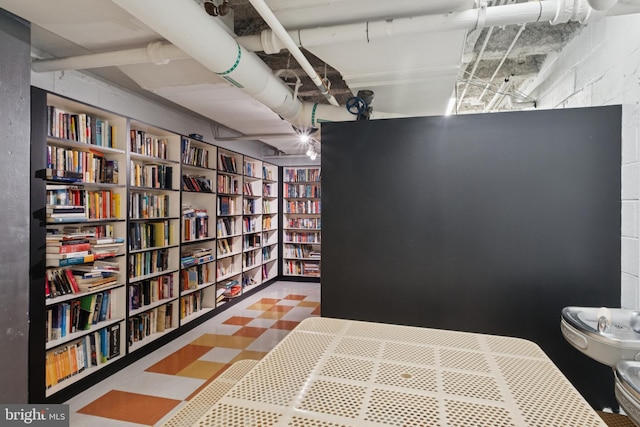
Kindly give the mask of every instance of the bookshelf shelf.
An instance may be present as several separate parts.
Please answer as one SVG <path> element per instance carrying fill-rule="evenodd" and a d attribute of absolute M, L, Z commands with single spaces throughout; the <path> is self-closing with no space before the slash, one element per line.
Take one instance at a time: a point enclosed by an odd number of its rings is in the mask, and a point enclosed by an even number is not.
<path fill-rule="evenodd" d="M 128 350 L 130 354 L 148 345 L 159 338 L 179 328 L 175 327 L 170 328 L 166 328 L 163 332 L 159 333 L 155 333 L 147 336 L 139 340 L 129 344 Z"/>
<path fill-rule="evenodd" d="M 284 168 L 283 173 L 283 239 L 282 252 L 283 274 L 288 276 L 317 278 L 321 276 L 320 264 L 321 254 L 321 171 L 319 167 L 308 167 L 306 168 Z"/>
<path fill-rule="evenodd" d="M 185 331 L 214 313 L 229 300 L 243 297 L 244 293 L 277 278 L 279 262 L 279 185 L 281 168 L 257 159 L 108 111 L 34 88 L 32 94 L 32 156 L 35 173 L 32 182 L 32 259 L 42 259 L 31 280 L 32 299 L 30 343 L 30 394 L 34 400 L 63 401 L 94 384 L 103 368 L 120 359 L 133 360 L 158 345 L 157 339 L 191 324 Z M 75 365 L 56 372 L 57 364 L 73 358 Z"/>
<path fill-rule="evenodd" d="M 59 339 L 47 341 L 45 348 L 48 350 L 71 342 L 79 339 L 86 335 L 87 335 L 123 321 L 124 317 L 118 318 L 100 322 L 91 326 L 90 329 L 80 331 L 71 333 Z"/>
<path fill-rule="evenodd" d="M 136 309 L 129 309 L 129 317 L 135 316 L 141 314 L 158 307 L 164 305 L 177 299 L 177 297 L 170 298 L 166 298 L 156 301 L 150 303 L 150 304 L 142 306 Z"/>
<path fill-rule="evenodd" d="M 66 388 L 79 381 L 93 374 L 99 370 L 122 358 L 125 355 L 120 355 L 109 360 L 96 366 L 93 366 L 75 374 L 64 380 L 64 382 L 56 384 L 45 390 L 45 397 L 50 397 L 57 393 L 62 391 Z"/>

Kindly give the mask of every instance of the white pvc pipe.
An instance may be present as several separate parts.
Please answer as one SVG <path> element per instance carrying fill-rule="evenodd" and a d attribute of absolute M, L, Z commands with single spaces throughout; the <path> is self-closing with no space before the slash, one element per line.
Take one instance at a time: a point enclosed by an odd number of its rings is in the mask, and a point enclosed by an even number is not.
<path fill-rule="evenodd" d="M 311 64 L 307 59 L 268 6 L 263 0 L 249 0 L 252 5 L 265 21 L 283 44 L 297 61 L 323 95 L 326 97 L 330 104 L 337 106 L 339 105 L 336 99 L 329 92 L 327 87 Z"/>
<path fill-rule="evenodd" d="M 329 105 L 319 105 L 308 103 L 303 103 L 292 95 L 290 88 L 280 79 L 276 77 L 263 61 L 254 54 L 247 51 L 220 26 L 211 20 L 193 0 L 111 0 L 115 3 L 204 66 L 254 98 L 296 127 L 303 129 L 314 127 L 322 121 L 340 121 L 355 120 L 355 116 L 349 113 L 346 109 Z"/>
<path fill-rule="evenodd" d="M 296 42 L 298 47 L 306 47 L 335 44 L 339 45 L 346 42 L 355 41 L 370 42 L 374 40 L 398 36 L 429 32 L 435 32 L 471 29 L 475 28 L 480 19 L 480 9 L 470 9 L 462 11 L 442 14 L 340 25 L 288 31 L 288 36 Z M 559 12 L 558 3 L 565 0 L 547 0 L 490 7 L 486 7 L 484 26 L 486 27 L 555 20 Z M 271 30 L 264 30 L 261 35 L 237 37 L 238 42 L 247 48 L 254 50 L 260 46 L 267 53 L 276 53 L 286 47 L 279 39 L 273 35 Z"/>
<path fill-rule="evenodd" d="M 82 55 L 71 57 L 36 60 L 32 61 L 32 69 L 36 72 L 46 72 L 73 69 L 85 69 L 134 64 L 148 63 L 150 62 L 158 65 L 165 64 L 172 60 L 190 58 L 187 54 L 174 45 L 160 42 L 152 42 L 147 47 L 101 53 Z"/>

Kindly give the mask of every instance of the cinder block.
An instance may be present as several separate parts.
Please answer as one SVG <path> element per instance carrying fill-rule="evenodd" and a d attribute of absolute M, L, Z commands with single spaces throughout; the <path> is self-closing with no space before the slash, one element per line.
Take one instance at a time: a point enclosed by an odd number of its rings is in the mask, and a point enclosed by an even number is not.
<path fill-rule="evenodd" d="M 621 308 L 628 309 L 636 310 L 640 308 L 640 300 L 639 302 L 640 294 L 639 289 L 640 285 L 640 281 L 638 277 L 626 273 L 622 273 L 621 278 Z"/>
<path fill-rule="evenodd" d="M 639 202 L 635 201 L 622 201 L 621 222 L 621 233 L 623 237 L 627 237 L 638 238 L 638 208 Z"/>
<path fill-rule="evenodd" d="M 622 185 L 621 196 L 622 200 L 638 200 L 640 197 L 640 163 L 636 162 L 634 163 L 626 164 L 622 165 Z"/>
<path fill-rule="evenodd" d="M 638 267 L 640 262 L 640 244 L 639 239 L 623 237 L 621 240 L 621 264 L 622 272 L 636 276 L 640 276 Z"/>
<path fill-rule="evenodd" d="M 639 161 L 638 144 L 638 132 L 640 128 L 640 118 L 638 104 L 631 104 L 625 103 L 622 107 L 622 165 Z M 640 99 L 640 92 L 639 94 L 638 99 Z"/>

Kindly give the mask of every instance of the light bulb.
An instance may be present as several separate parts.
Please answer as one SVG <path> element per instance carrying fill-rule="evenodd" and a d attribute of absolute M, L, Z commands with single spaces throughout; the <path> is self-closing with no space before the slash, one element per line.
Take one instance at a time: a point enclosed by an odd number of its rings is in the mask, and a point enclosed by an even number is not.
<path fill-rule="evenodd" d="M 312 160 L 315 160 L 317 155 L 317 154 L 314 150 L 310 156 L 311 161 Z"/>

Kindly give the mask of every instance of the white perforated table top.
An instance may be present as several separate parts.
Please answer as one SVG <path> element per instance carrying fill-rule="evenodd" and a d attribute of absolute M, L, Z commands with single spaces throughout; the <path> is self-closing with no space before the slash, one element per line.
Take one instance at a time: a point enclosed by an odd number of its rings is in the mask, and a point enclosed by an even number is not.
<path fill-rule="evenodd" d="M 324 318 L 310 318 L 305 320 L 271 351 L 218 401 L 195 425 L 202 426 L 300 426 L 321 427 L 384 426 L 447 426 L 457 427 L 520 426 L 555 427 L 561 426 L 607 427 L 603 421 L 537 345 L 523 339 L 431 329 Z"/>

